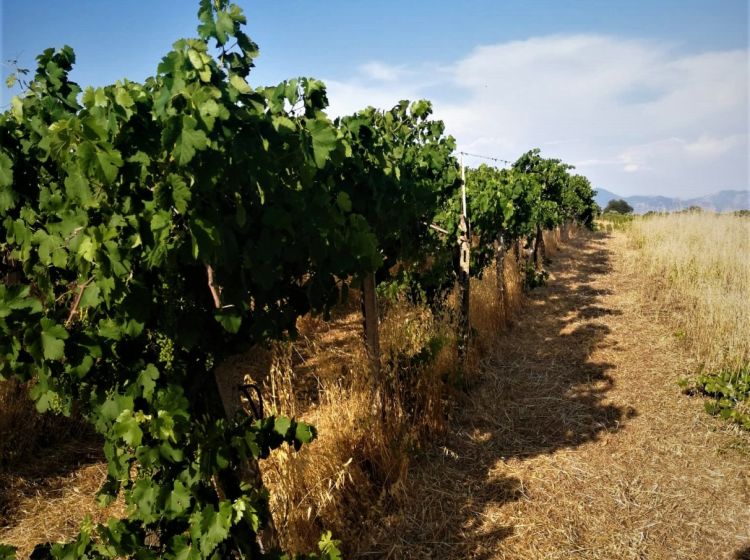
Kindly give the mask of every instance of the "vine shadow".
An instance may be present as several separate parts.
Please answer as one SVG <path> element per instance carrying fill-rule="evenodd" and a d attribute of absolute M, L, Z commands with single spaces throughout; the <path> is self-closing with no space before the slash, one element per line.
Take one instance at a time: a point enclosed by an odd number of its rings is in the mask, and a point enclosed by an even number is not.
<path fill-rule="evenodd" d="M 603 297 L 612 292 L 593 286 L 595 281 L 612 270 L 608 251 L 596 235 L 575 239 L 554 260 L 549 270 L 554 274 L 547 287 L 531 292 L 515 326 L 500 335 L 480 380 L 461 403 L 447 434 L 426 451 L 412 468 L 405 513 L 384 520 L 373 542 L 362 543 L 352 556 L 359 558 L 468 558 L 486 560 L 502 555 L 501 542 L 514 534 L 514 526 L 500 521 L 499 507 L 527 496 L 522 479 L 507 475 L 506 461 L 533 457 L 597 440 L 604 434 L 618 431 L 627 420 L 637 415 L 636 409 L 605 403 L 606 396 L 616 383 L 609 373 L 613 364 L 589 360 L 593 350 L 617 346 L 610 336 L 610 329 L 597 319 L 622 312 L 606 306 Z"/>
<path fill-rule="evenodd" d="M 69 482 L 69 475 L 81 468 L 104 460 L 103 443 L 99 436 L 85 427 L 81 427 L 79 432 L 72 435 L 66 443 L 55 442 L 47 447 L 35 448 L 33 455 L 29 454 L 21 459 L 0 467 L 0 527 L 11 526 L 18 513 L 18 509 L 26 500 L 35 498 L 42 494 L 53 493 L 65 487 Z"/>

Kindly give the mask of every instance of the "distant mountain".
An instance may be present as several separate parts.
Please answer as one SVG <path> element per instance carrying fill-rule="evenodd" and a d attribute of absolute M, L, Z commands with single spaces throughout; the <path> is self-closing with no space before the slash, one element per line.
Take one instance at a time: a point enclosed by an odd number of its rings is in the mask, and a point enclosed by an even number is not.
<path fill-rule="evenodd" d="M 634 212 L 640 214 L 650 211 L 674 211 L 684 209 L 690 206 L 698 206 L 704 209 L 719 212 L 727 212 L 745 209 L 750 210 L 750 192 L 739 190 L 724 190 L 702 197 L 687 199 L 673 198 L 661 196 L 652 196 L 638 195 L 623 197 L 605 189 L 597 189 L 596 201 L 603 209 L 610 200 L 623 199 L 634 208 Z"/>

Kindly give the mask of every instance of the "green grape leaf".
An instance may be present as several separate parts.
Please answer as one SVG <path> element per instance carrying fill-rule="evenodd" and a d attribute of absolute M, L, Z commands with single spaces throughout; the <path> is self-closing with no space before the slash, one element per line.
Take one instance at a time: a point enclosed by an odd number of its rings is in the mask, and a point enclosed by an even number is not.
<path fill-rule="evenodd" d="M 190 189 L 184 179 L 178 175 L 174 174 L 169 174 L 168 181 L 172 188 L 171 190 L 172 198 L 175 208 L 179 213 L 184 214 L 187 210 L 192 194 Z"/>
<path fill-rule="evenodd" d="M 314 427 L 310 425 L 303 422 L 298 422 L 296 427 L 295 434 L 295 439 L 300 442 L 306 444 L 311 442 L 316 436 L 316 432 Z"/>
<path fill-rule="evenodd" d="M 338 193 L 336 200 L 338 207 L 344 212 L 351 212 L 352 208 L 352 204 L 351 200 L 349 196 L 346 192 L 342 191 Z"/>
<path fill-rule="evenodd" d="M 69 337 L 68 333 L 64 327 L 53 320 L 48 318 L 42 318 L 40 322 L 42 329 L 41 338 L 43 353 L 45 359 L 52 360 L 59 360 L 63 358 L 65 345 L 64 341 Z"/>
<path fill-rule="evenodd" d="M 131 447 L 136 447 L 141 444 L 143 433 L 139 425 L 137 420 L 134 416 L 132 410 L 127 409 L 122 411 L 115 421 L 113 432 L 116 438 L 121 438 L 125 443 Z"/>
<path fill-rule="evenodd" d="M 247 94 L 252 92 L 251 87 L 247 83 L 240 75 L 232 74 L 230 78 L 230 83 L 239 93 L 243 94 Z"/>
<path fill-rule="evenodd" d="M 242 322 L 242 316 L 237 311 L 230 308 L 231 309 L 223 309 L 215 311 L 215 318 L 227 332 L 234 334 L 239 332 Z"/>
<path fill-rule="evenodd" d="M 225 11 L 222 10 L 217 13 L 215 24 L 216 37 L 220 44 L 225 44 L 228 40 L 230 35 L 233 35 L 234 31 L 234 22 L 229 14 Z"/>
<path fill-rule="evenodd" d="M 159 371 L 153 364 L 149 364 L 138 374 L 138 384 L 140 385 L 142 394 L 145 399 L 151 400 L 153 396 L 157 381 L 160 375 Z"/>
<path fill-rule="evenodd" d="M 190 116 L 184 116 L 182 120 L 182 127 L 175 141 L 172 154 L 179 165 L 186 165 L 194 158 L 196 151 L 207 149 L 208 143 L 208 139 L 205 133 L 201 130 L 196 129 L 197 123 L 196 119 Z"/>
<path fill-rule="evenodd" d="M 195 512 L 191 517 L 190 534 L 194 541 L 198 541 L 201 553 L 204 558 L 209 557 L 216 547 L 228 537 L 232 518 L 232 506 L 230 502 L 220 501 L 218 511 L 210 504 L 201 511 Z"/>
<path fill-rule="evenodd" d="M 284 438 L 286 438 L 290 428 L 292 424 L 291 420 L 286 417 L 280 416 L 275 418 L 274 425 L 274 431 L 279 435 Z"/>
<path fill-rule="evenodd" d="M 135 103 L 130 94 L 124 87 L 118 86 L 115 90 L 115 99 L 116 103 L 122 107 L 127 108 L 132 107 Z"/>
<path fill-rule="evenodd" d="M 191 501 L 191 493 L 180 480 L 175 481 L 175 482 L 167 500 L 167 510 L 175 516 L 183 513 L 190 507 Z"/>
<path fill-rule="evenodd" d="M 141 479 L 136 482 L 131 492 L 129 500 L 133 509 L 131 515 L 136 518 L 141 520 L 146 523 L 152 523 L 159 519 L 158 505 L 157 503 L 159 486 L 149 479 Z"/>
<path fill-rule="evenodd" d="M 312 144 L 315 163 L 319 168 L 323 168 L 326 164 L 330 155 L 337 147 L 337 136 L 335 130 L 331 127 L 329 123 L 324 120 L 314 119 L 307 121 L 306 126 L 312 138 Z"/>
<path fill-rule="evenodd" d="M 0 187 L 11 187 L 13 183 L 13 163 L 11 159 L 4 151 L 0 151 Z"/>
<path fill-rule="evenodd" d="M 119 152 L 111 147 L 103 146 L 99 146 L 89 141 L 85 141 L 78 146 L 77 154 L 80 167 L 84 174 L 95 178 L 105 184 L 111 184 L 117 176 L 119 169 L 124 163 Z"/>

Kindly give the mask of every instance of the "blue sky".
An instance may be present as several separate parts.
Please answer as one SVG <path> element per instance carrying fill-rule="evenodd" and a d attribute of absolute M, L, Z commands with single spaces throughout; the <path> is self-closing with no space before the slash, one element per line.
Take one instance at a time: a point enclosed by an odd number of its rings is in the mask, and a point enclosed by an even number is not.
<path fill-rule="evenodd" d="M 725 188 L 748 188 L 748 10 L 746 1 L 527 0 L 440 2 L 436 1 L 382 2 L 291 0 L 287 2 L 239 2 L 248 17 L 248 32 L 262 48 L 252 82 L 263 85 L 301 74 L 323 78 L 329 85 L 332 114 L 343 114 L 369 104 L 386 107 L 401 98 L 425 97 L 434 100 L 436 112 L 464 149 L 511 159 L 529 147 L 538 146 L 547 154 L 572 162 L 598 186 L 624 195 L 653 193 L 694 196 Z M 18 57 L 21 66 L 33 67 L 33 57 L 45 47 L 69 44 L 77 51 L 77 65 L 72 77 L 83 85 L 103 85 L 124 77 L 140 80 L 153 72 L 159 60 L 176 38 L 195 35 L 197 1 L 187 0 L 72 0 L 68 1 L 2 0 L 2 61 Z M 3 91 L 1 103 L 6 105 L 12 92 Z"/>

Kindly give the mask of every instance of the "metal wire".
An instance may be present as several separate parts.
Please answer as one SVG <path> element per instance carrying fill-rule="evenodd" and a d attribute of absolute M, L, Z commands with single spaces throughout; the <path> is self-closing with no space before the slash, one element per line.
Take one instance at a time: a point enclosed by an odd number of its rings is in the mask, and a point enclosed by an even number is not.
<path fill-rule="evenodd" d="M 457 151 L 456 154 L 472 157 L 493 161 L 498 162 L 509 165 L 513 164 L 513 161 L 495 157 L 477 154 L 470 153 L 462 151 Z"/>

